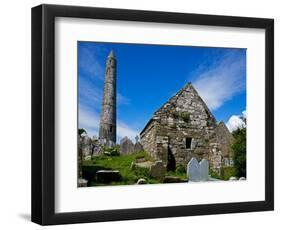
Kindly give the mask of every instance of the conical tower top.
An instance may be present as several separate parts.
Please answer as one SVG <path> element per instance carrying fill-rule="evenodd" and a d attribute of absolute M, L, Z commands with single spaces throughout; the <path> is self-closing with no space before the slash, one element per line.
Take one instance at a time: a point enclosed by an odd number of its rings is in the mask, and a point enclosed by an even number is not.
<path fill-rule="evenodd" d="M 113 50 L 111 50 L 108 56 L 108 58 L 115 58 L 115 55 Z"/>

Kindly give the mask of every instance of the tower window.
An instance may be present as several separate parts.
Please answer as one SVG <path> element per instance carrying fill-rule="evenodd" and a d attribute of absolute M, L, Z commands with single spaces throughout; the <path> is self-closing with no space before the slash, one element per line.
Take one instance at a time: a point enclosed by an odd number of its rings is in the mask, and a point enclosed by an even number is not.
<path fill-rule="evenodd" d="M 113 126 L 110 126 L 110 132 L 113 132 Z"/>
<path fill-rule="evenodd" d="M 185 141 L 186 145 L 186 147 L 187 149 L 191 149 L 192 138 L 188 137 L 187 137 Z"/>

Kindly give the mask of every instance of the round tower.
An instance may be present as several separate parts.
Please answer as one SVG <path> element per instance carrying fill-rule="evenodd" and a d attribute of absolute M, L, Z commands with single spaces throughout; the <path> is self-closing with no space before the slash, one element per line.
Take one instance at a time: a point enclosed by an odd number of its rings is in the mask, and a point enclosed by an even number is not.
<path fill-rule="evenodd" d="M 100 118 L 99 139 L 104 140 L 105 140 L 107 145 L 110 142 L 116 143 L 116 61 L 115 56 L 113 50 L 111 50 L 107 58 L 104 85 L 104 89 L 102 105 L 102 109 Z"/>

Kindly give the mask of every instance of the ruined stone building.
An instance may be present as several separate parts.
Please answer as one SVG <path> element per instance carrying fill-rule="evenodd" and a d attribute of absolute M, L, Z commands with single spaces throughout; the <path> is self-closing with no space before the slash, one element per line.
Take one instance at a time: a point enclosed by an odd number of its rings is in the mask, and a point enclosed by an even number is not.
<path fill-rule="evenodd" d="M 229 165 L 231 158 L 231 150 L 232 136 L 223 122 L 217 123 L 215 118 L 210 111 L 205 103 L 194 88 L 191 83 L 188 83 L 177 93 L 155 112 L 140 134 L 141 139 L 141 143 L 144 149 L 156 159 L 161 160 L 166 164 L 168 170 L 175 168 L 177 164 L 186 165 L 193 156 L 199 160 L 204 158 L 209 160 L 211 168 L 220 173 L 220 168 L 225 165 Z M 228 164 L 226 164 L 225 158 L 228 160 Z"/>
<path fill-rule="evenodd" d="M 104 85 L 104 90 L 103 97 L 101 114 L 100 119 L 99 135 L 99 139 L 105 144 L 114 143 L 116 143 L 116 68 L 117 62 L 113 52 L 112 49 L 107 58 L 106 65 Z"/>

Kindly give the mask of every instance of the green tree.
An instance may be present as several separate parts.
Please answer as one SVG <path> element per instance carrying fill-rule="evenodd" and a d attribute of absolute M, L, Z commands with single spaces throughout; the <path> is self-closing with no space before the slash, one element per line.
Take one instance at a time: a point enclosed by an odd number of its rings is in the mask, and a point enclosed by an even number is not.
<path fill-rule="evenodd" d="M 78 129 L 78 133 L 79 137 L 81 137 L 83 133 L 87 134 L 86 129 L 85 131 L 82 127 L 81 129 Z"/>
<path fill-rule="evenodd" d="M 236 170 L 236 173 L 238 177 L 246 177 L 246 127 L 244 127 L 236 130 L 232 133 L 235 139 L 233 144 L 232 147 L 234 155 L 233 156 L 234 162 L 234 166 Z"/>
<path fill-rule="evenodd" d="M 86 129 L 85 131 L 82 127 L 81 129 L 78 129 L 78 178 L 82 178 L 82 162 L 83 158 L 82 151 L 82 146 L 81 142 L 82 136 L 83 133 L 87 134 Z"/>

